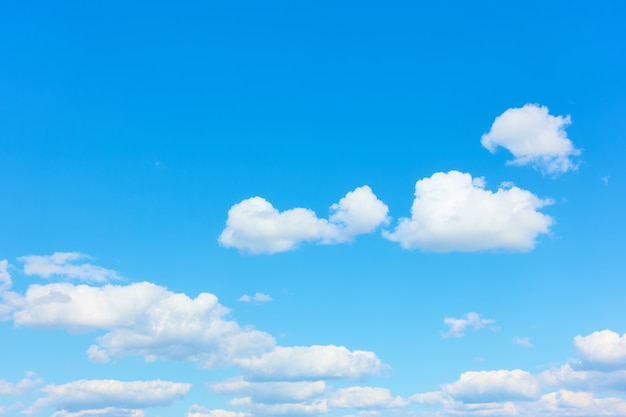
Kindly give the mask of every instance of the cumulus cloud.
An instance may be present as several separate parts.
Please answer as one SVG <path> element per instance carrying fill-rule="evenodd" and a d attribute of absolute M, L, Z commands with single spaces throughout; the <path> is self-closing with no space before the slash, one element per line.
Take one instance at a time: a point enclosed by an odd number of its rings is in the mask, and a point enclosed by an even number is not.
<path fill-rule="evenodd" d="M 510 400 L 530 400 L 538 397 L 540 393 L 540 388 L 533 375 L 527 372 L 519 370 L 504 370 L 490 371 L 468 372 L 463 373 L 458 380 L 443 387 L 443 392 L 449 395 L 456 400 L 469 403 L 500 402 Z"/>
<path fill-rule="evenodd" d="M 597 416 L 622 416 L 626 415 L 626 401 L 620 398 L 595 398 L 594 394 L 589 392 L 576 392 L 565 390 L 558 391 L 544 395 L 536 407 L 537 411 L 543 415 L 560 416 L 596 417 Z"/>
<path fill-rule="evenodd" d="M 258 292 L 251 296 L 247 294 L 242 295 L 238 300 L 238 301 L 243 302 L 252 302 L 261 303 L 273 301 L 272 297 L 270 295 Z"/>
<path fill-rule="evenodd" d="M 622 368 L 626 368 L 626 334 L 620 336 L 618 333 L 608 330 L 604 330 L 594 332 L 586 336 L 577 335 L 574 339 L 574 344 L 583 362 L 583 366 L 590 367 L 613 368 L 613 369 Z"/>
<path fill-rule="evenodd" d="M 66 279 L 76 279 L 88 282 L 104 282 L 121 278 L 116 271 L 87 263 L 83 262 L 90 256 L 75 252 L 56 252 L 51 255 L 29 255 L 18 258 L 18 260 L 24 263 L 24 273 L 27 275 L 36 275 L 44 278 L 59 277 Z"/>
<path fill-rule="evenodd" d="M 495 319 L 482 319 L 479 314 L 474 312 L 471 312 L 464 315 L 463 318 L 456 318 L 450 317 L 444 318 L 444 324 L 450 327 L 449 330 L 441 336 L 445 338 L 452 337 L 463 337 L 468 329 L 474 330 L 478 330 L 488 325 L 495 324 Z"/>
<path fill-rule="evenodd" d="M 156 406 L 168 405 L 186 395 L 191 388 L 191 384 L 163 381 L 159 380 L 126 382 L 114 380 L 79 380 L 60 385 L 48 385 L 41 390 L 48 396 L 36 400 L 24 413 L 28 414 L 37 414 L 47 407 L 51 407 L 66 414 L 60 414 L 66 416 L 70 413 L 84 412 L 75 415 L 96 415 L 100 412 L 105 415 L 109 413 L 101 410 L 113 409 L 118 411 L 126 409 L 133 410 Z M 130 414 L 119 414 L 125 416 Z"/>
<path fill-rule="evenodd" d="M 387 408 L 402 407 L 407 405 L 408 401 L 399 396 L 393 397 L 390 391 L 385 388 L 361 386 L 355 386 L 337 390 L 329 399 L 328 405 L 333 408 Z"/>
<path fill-rule="evenodd" d="M 293 415 L 297 416 L 304 415 L 316 415 L 326 413 L 329 411 L 327 400 L 320 400 L 312 402 L 279 403 L 275 404 L 255 403 L 250 397 L 234 398 L 230 403 L 233 406 L 246 407 L 253 416 L 264 415 L 274 416 L 279 415 Z"/>
<path fill-rule="evenodd" d="M 227 318 L 229 310 L 220 304 L 214 294 L 202 293 L 193 299 L 184 294 L 171 292 L 163 287 L 144 282 L 122 286 L 109 284 L 99 287 L 61 283 L 42 285 L 31 285 L 22 299 L 20 308 L 13 315 L 14 324 L 40 328 L 52 328 L 65 329 L 72 332 L 87 332 L 100 329 L 108 332 L 97 339 L 97 344 L 88 349 L 88 357 L 95 362 L 106 362 L 109 357 L 143 356 L 147 359 L 191 360 L 205 367 L 230 364 L 235 357 L 255 355 L 274 349 L 275 341 L 271 335 L 249 328 L 242 328 L 234 321 Z"/>
<path fill-rule="evenodd" d="M 357 350 L 351 351 L 344 347 L 331 345 L 326 346 L 315 345 L 311 346 L 279 347 L 258 357 L 252 357 L 237 359 L 236 363 L 244 372 L 250 380 L 304 380 L 327 379 L 348 379 L 355 380 L 362 379 L 368 376 L 379 374 L 386 368 L 374 352 Z"/>
<path fill-rule="evenodd" d="M 494 154 L 498 147 L 503 147 L 512 153 L 515 158 L 507 163 L 514 165 L 530 165 L 548 174 L 558 174 L 577 169 L 578 164 L 572 158 L 580 154 L 567 136 L 565 129 L 571 122 L 570 116 L 551 116 L 547 107 L 533 104 L 527 104 L 520 108 L 510 108 L 495 119 L 489 132 L 481 137 L 481 144 Z"/>
<path fill-rule="evenodd" d="M 218 394 L 228 395 L 232 395 L 240 397 L 248 397 L 257 402 L 269 403 L 286 402 L 296 402 L 306 400 L 324 393 L 327 388 L 324 381 L 302 381 L 254 382 L 247 381 L 243 377 L 239 377 L 224 381 L 210 384 L 208 386 L 211 391 Z"/>
<path fill-rule="evenodd" d="M 348 193 L 338 203 L 331 205 L 329 219 L 320 219 L 311 209 L 295 208 L 280 212 L 268 201 L 260 197 L 253 197 L 236 204 L 229 210 L 226 225 L 218 240 L 222 246 L 235 248 L 250 253 L 276 253 L 295 249 L 301 242 L 315 242 L 325 244 L 349 242 L 357 235 L 372 232 L 379 226 L 387 222 L 388 207 L 376 197 L 368 186 L 362 186 Z"/>
<path fill-rule="evenodd" d="M 235 412 L 222 409 L 208 409 L 204 407 L 197 405 L 193 405 L 190 409 L 186 414 L 185 417 L 251 417 L 251 415 L 247 413 L 239 412 Z"/>
<path fill-rule="evenodd" d="M 403 248 L 442 252 L 457 251 L 469 252 L 496 249 L 516 251 L 528 251 L 534 248 L 536 239 L 539 234 L 547 234 L 554 219 L 536 210 L 552 203 L 551 201 L 539 198 L 530 192 L 514 186 L 502 186 L 495 192 L 485 189 L 485 181 L 481 178 L 474 178 L 469 174 L 456 171 L 451 171 L 446 173 L 440 172 L 416 182 L 415 197 L 411 210 L 411 218 L 401 218 L 393 233 L 387 231 L 382 234 L 388 239 L 400 243 Z"/>

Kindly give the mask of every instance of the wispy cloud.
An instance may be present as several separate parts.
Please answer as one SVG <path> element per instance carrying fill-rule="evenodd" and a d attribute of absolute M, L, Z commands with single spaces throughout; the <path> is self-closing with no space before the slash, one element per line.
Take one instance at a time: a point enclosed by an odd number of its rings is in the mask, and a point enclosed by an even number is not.
<path fill-rule="evenodd" d="M 65 279 L 75 279 L 90 282 L 106 282 L 112 280 L 120 279 L 119 275 L 116 271 L 97 266 L 84 262 L 87 259 L 92 259 L 87 255 L 76 252 L 56 252 L 51 255 L 33 255 L 23 256 L 17 259 L 24 263 L 24 273 L 27 275 L 35 275 L 44 278 L 58 277 Z"/>
<path fill-rule="evenodd" d="M 441 336 L 444 338 L 455 337 L 464 337 L 466 330 L 473 330 L 475 331 L 485 327 L 485 326 L 495 324 L 495 319 L 484 319 L 480 317 L 480 314 L 473 312 L 465 314 L 462 318 L 456 318 L 450 317 L 444 318 L 444 324 L 449 326 L 449 330 Z"/>

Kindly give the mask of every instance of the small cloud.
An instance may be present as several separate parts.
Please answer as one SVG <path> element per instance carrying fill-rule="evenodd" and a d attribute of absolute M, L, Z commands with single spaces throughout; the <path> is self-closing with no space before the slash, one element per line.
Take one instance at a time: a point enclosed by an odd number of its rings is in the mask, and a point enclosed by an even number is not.
<path fill-rule="evenodd" d="M 513 340 L 514 343 L 524 348 L 529 348 L 533 347 L 532 343 L 530 341 L 529 337 L 514 337 Z"/>
<path fill-rule="evenodd" d="M 495 119 L 489 132 L 481 137 L 481 144 L 493 154 L 501 146 L 513 154 L 514 158 L 506 164 L 520 166 L 529 165 L 546 174 L 555 175 L 561 174 L 578 168 L 579 163 L 573 159 L 582 152 L 575 148 L 566 133 L 565 128 L 572 123 L 570 116 L 551 116 L 547 107 L 534 104 L 527 104 L 520 108 L 510 108 Z"/>
<path fill-rule="evenodd" d="M 242 295 L 238 300 L 238 301 L 243 302 L 252 302 L 261 303 L 273 301 L 273 299 L 270 295 L 258 292 L 251 296 L 247 294 Z"/>
<path fill-rule="evenodd" d="M 606 175 L 608 176 L 605 176 L 601 177 L 601 181 L 606 185 L 610 184 L 609 183 L 609 180 L 610 176 Z"/>
<path fill-rule="evenodd" d="M 470 329 L 476 331 L 488 325 L 495 324 L 495 319 L 482 319 L 479 314 L 474 312 L 471 312 L 464 315 L 463 318 L 451 318 L 453 317 L 444 318 L 444 324 L 450 327 L 446 333 L 441 336 L 444 338 L 455 337 L 459 338 L 464 336 L 466 331 Z"/>

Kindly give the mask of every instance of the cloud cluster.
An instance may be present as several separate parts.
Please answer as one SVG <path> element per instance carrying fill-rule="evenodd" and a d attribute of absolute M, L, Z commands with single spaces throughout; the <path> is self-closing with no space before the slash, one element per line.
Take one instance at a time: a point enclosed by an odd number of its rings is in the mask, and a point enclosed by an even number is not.
<path fill-rule="evenodd" d="M 488 325 L 496 324 L 494 319 L 482 319 L 479 314 L 475 312 L 466 313 L 463 318 L 456 318 L 450 317 L 444 318 L 444 324 L 450 327 L 448 331 L 442 335 L 444 338 L 453 337 L 463 337 L 467 329 L 478 330 Z"/>
<path fill-rule="evenodd" d="M 415 187 L 415 198 L 411 210 L 411 218 L 402 218 L 393 232 L 384 232 L 385 238 L 398 242 L 406 249 L 418 249 L 441 252 L 458 251 L 468 252 L 495 249 L 526 251 L 533 249 L 538 235 L 547 233 L 554 220 L 550 216 L 540 213 L 539 209 L 551 203 L 549 200 L 541 199 L 530 192 L 516 187 L 501 187 L 495 192 L 485 189 L 485 181 L 481 178 L 474 178 L 469 174 L 456 171 L 445 173 L 441 172 L 418 181 Z"/>
<path fill-rule="evenodd" d="M 191 388 L 191 384 L 157 380 L 151 381 L 138 381 L 126 382 L 115 380 L 79 380 L 60 385 L 48 385 L 41 390 L 47 395 L 36 401 L 23 413 L 33 415 L 40 414 L 44 409 L 51 407 L 60 412 L 62 416 L 113 415 L 120 415 L 129 416 L 136 415 L 143 408 L 166 405 L 170 404 L 186 395 Z"/>
<path fill-rule="evenodd" d="M 62 277 L 65 279 L 75 279 L 83 281 L 100 283 L 121 278 L 115 270 L 107 269 L 84 262 L 90 256 L 76 252 L 56 252 L 51 255 L 33 255 L 23 256 L 17 259 L 24 263 L 24 273 L 27 275 L 34 275 L 45 278 L 58 277 Z"/>
<path fill-rule="evenodd" d="M 253 197 L 236 204 L 229 210 L 226 226 L 219 238 L 219 243 L 226 247 L 233 247 L 249 253 L 275 253 L 291 250 L 304 242 L 316 242 L 324 244 L 340 243 L 351 241 L 356 235 L 373 232 L 378 226 L 387 222 L 388 207 L 376 197 L 367 185 L 351 191 L 337 203 L 330 206 L 331 214 L 329 219 L 320 219 L 311 209 L 295 208 L 280 212 L 268 201 L 260 197 Z"/>
<path fill-rule="evenodd" d="M 516 165 L 530 165 L 548 174 L 554 175 L 577 169 L 578 164 L 572 159 L 581 153 L 574 147 L 567 135 L 565 129 L 571 122 L 570 116 L 551 116 L 547 107 L 533 104 L 527 104 L 520 108 L 510 108 L 495 119 L 489 132 L 483 135 L 480 143 L 493 154 L 500 146 L 510 151 L 514 158 L 509 164 Z"/>
<path fill-rule="evenodd" d="M 398 242 L 403 248 L 442 252 L 459 251 L 471 252 L 498 249 L 513 251 L 527 251 L 534 248 L 537 236 L 547 233 L 554 222 L 551 217 L 538 211 L 552 202 L 540 198 L 528 191 L 514 186 L 502 186 L 495 192 L 485 189 L 485 180 L 457 171 L 435 173 L 431 177 L 418 180 L 415 187 L 415 198 L 411 210 L 411 218 L 401 218 L 393 231 L 383 231 L 383 236 L 390 241 Z M 338 203 L 330 208 L 335 211 L 328 220 L 318 218 L 311 210 L 300 208 L 279 212 L 268 202 L 260 197 L 254 197 L 237 204 L 230 209 L 226 227 L 218 240 L 224 246 L 233 247 L 252 253 L 273 253 L 295 249 L 300 242 L 315 241 L 322 243 L 336 243 L 349 240 L 358 234 L 367 233 L 388 222 L 387 206 L 375 197 L 368 187 L 361 187 L 349 193 Z"/>

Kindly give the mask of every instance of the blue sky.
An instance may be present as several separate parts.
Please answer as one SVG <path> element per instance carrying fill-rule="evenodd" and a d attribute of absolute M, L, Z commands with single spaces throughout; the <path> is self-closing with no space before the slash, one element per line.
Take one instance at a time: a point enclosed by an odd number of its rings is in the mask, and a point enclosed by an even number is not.
<path fill-rule="evenodd" d="M 624 280 L 624 158 L 626 154 L 626 7 L 619 1 L 501 3 L 444 1 L 436 4 L 353 2 L 144 2 L 5 2 L 0 10 L 0 416 L 108 417 L 421 416 L 626 416 L 626 284 Z"/>

